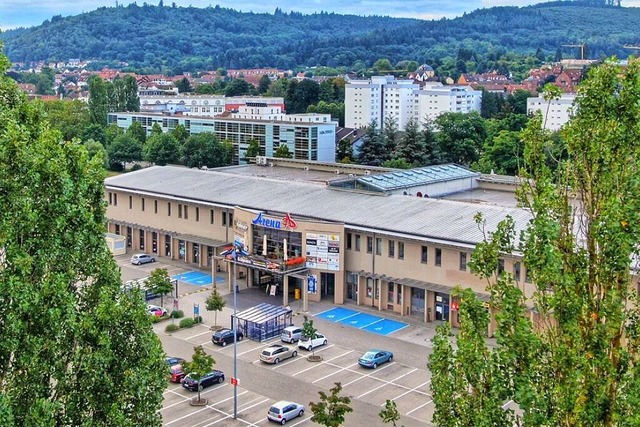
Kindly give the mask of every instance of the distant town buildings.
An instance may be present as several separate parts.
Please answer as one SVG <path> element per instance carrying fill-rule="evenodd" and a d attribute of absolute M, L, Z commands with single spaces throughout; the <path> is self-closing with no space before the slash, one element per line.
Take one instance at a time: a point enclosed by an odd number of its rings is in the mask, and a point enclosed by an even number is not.
<path fill-rule="evenodd" d="M 527 114 L 534 114 L 540 110 L 543 118 L 543 128 L 553 131 L 557 131 L 569 121 L 573 113 L 573 106 L 576 96 L 575 94 L 563 94 L 559 99 L 553 99 L 548 101 L 544 99 L 541 93 L 538 97 L 532 97 L 527 99 Z"/>

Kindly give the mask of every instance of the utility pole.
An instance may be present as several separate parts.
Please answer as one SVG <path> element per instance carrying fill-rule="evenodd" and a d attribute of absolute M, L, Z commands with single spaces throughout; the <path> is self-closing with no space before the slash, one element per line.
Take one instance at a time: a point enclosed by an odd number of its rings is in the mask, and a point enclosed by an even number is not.
<path fill-rule="evenodd" d="M 581 49 L 581 60 L 584 61 L 584 50 L 585 44 L 583 43 L 581 44 L 566 44 L 561 46 L 564 47 L 580 47 Z"/>

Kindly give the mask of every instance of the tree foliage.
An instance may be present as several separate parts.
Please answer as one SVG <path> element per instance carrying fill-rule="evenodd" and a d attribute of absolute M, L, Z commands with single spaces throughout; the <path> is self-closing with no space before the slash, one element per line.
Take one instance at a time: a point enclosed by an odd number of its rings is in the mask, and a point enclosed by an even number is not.
<path fill-rule="evenodd" d="M 308 319 L 307 315 L 304 315 L 303 329 L 302 334 L 303 336 L 312 340 L 316 339 L 317 337 L 317 330 L 314 326 L 313 321 L 312 319 Z M 312 354 L 315 355 L 315 347 L 312 347 Z"/>
<path fill-rule="evenodd" d="M 514 219 L 508 218 L 494 230 L 484 230 L 484 219 L 478 215 L 477 220 L 487 239 L 475 249 L 471 262 L 472 270 L 485 279 L 495 314 L 497 347 L 491 351 L 479 338 L 486 330 L 486 316 L 477 310 L 479 303 L 471 291 L 462 291 L 460 305 L 461 327 L 456 339 L 457 351 L 451 346 L 446 328 L 438 331 L 430 361 L 437 425 L 494 425 L 496 414 L 500 412 L 510 426 L 517 420 L 511 411 L 503 411 L 499 405 L 512 400 L 523 411 L 520 420 L 523 425 L 550 426 L 631 426 L 640 424 L 637 407 L 640 402 L 639 352 L 640 348 L 640 312 L 635 274 L 640 238 L 640 182 L 637 178 L 640 155 L 638 117 L 640 113 L 640 61 L 632 60 L 624 70 L 611 62 L 592 69 L 578 90 L 576 115 L 562 132 L 568 156 L 559 160 L 555 169 L 548 165 L 548 148 L 552 143 L 550 133 L 543 129 L 541 113 L 532 119 L 523 134 L 524 150 L 523 184 L 518 193 L 519 203 L 531 213 L 531 219 L 519 237 Z M 521 254 L 534 290 L 526 295 L 510 273 L 495 274 L 498 258 Z M 472 423 L 447 421 L 447 414 L 458 413 L 460 407 L 472 410 L 481 417 Z M 448 376 L 460 369 L 465 382 L 461 386 Z M 531 322 L 528 305 L 533 305 L 536 323 Z M 480 389 L 486 398 L 479 399 Z"/>
<path fill-rule="evenodd" d="M 222 311 L 226 303 L 218 291 L 216 287 L 214 287 L 211 294 L 207 298 L 205 302 L 206 306 L 206 310 L 210 311 L 214 311 L 214 326 L 217 326 L 217 312 Z"/>
<path fill-rule="evenodd" d="M 185 373 L 198 382 L 198 402 L 201 402 L 201 393 L 200 379 L 209 372 L 211 372 L 216 362 L 212 356 L 206 353 L 203 347 L 200 345 L 195 347 L 191 362 L 184 362 L 183 366 Z"/>
<path fill-rule="evenodd" d="M 328 396 L 324 391 L 319 391 L 320 401 L 316 403 L 312 402 L 309 405 L 313 414 L 311 421 L 327 427 L 338 427 L 344 423 L 346 414 L 354 411 L 350 406 L 351 398 L 339 395 L 342 390 L 342 386 L 340 382 L 336 382 L 334 387 L 330 389 L 330 393 Z"/>
<path fill-rule="evenodd" d="M 146 280 L 147 289 L 153 294 L 161 295 L 161 306 L 163 306 L 163 299 L 166 294 L 172 293 L 174 289 L 167 268 L 157 268 L 153 269 Z"/>
<path fill-rule="evenodd" d="M 169 133 L 163 133 L 159 134 L 155 134 L 150 136 L 143 148 L 144 159 L 150 162 L 161 166 L 176 163 L 180 157 L 180 148 L 175 138 Z"/>
<path fill-rule="evenodd" d="M 204 132 L 202 133 L 194 134 L 188 137 L 182 148 L 183 163 L 188 167 L 194 167 L 201 168 L 202 166 L 211 167 L 218 167 L 230 165 L 232 161 L 233 149 L 230 145 L 221 144 L 214 133 Z"/>
<path fill-rule="evenodd" d="M 0 363 L 3 381 L 0 381 L 0 417 L 3 426 L 46 425 L 92 426 L 97 425 L 126 426 L 130 425 L 155 426 L 161 423 L 162 392 L 166 386 L 166 367 L 161 346 L 141 300 L 122 292 L 119 270 L 105 243 L 104 170 L 98 159 L 89 159 L 87 152 L 79 143 L 65 141 L 59 131 L 52 129 L 40 104 L 27 102 L 16 86 L 3 76 L 7 66 L 4 56 L 0 55 L 0 186 L 0 243 L 2 263 L 0 270 Z"/>

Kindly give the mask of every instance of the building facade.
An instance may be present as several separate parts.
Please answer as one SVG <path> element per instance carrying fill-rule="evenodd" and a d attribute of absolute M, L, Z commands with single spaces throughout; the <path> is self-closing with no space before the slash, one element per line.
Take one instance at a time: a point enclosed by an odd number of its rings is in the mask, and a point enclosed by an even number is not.
<path fill-rule="evenodd" d="M 475 90 L 468 86 L 446 86 L 436 82 L 427 82 L 423 87 L 412 80 L 398 80 L 391 76 L 375 76 L 367 80 L 353 80 L 345 86 L 345 126 L 349 128 L 363 128 L 369 126 L 371 122 L 375 120 L 379 127 L 384 127 L 385 118 L 393 117 L 398 125 L 398 129 L 402 131 L 410 119 L 421 123 L 428 119 L 432 120 L 444 112 L 467 113 L 474 111 L 480 112 L 482 95 L 481 91 Z"/>
<path fill-rule="evenodd" d="M 172 167 L 152 167 L 106 179 L 108 232 L 125 236 L 128 250 L 146 252 L 221 272 L 229 271 L 229 250 L 234 247 L 242 249 L 237 261 L 240 277 L 246 278 L 246 286 L 258 287 L 273 295 L 282 295 L 282 305 L 288 305 L 294 295 L 302 295 L 303 310 L 309 301 L 329 300 L 336 304 L 362 305 L 420 319 L 425 322 L 448 321 L 455 326 L 459 323 L 451 290 L 458 285 L 472 288 L 481 299 L 488 300 L 484 281 L 472 274 L 468 265 L 472 250 L 483 239 L 473 217 L 482 211 L 489 230 L 507 215 L 511 215 L 521 226 L 530 218 L 522 209 L 460 202 L 393 193 L 376 195 L 369 191 L 355 191 L 309 182 L 261 177 L 259 170 L 253 177 L 222 171 L 204 171 Z M 501 259 L 498 270 L 510 271 L 529 296 L 533 291 L 519 257 Z M 279 168 L 277 164 L 264 170 Z"/>
<path fill-rule="evenodd" d="M 238 111 L 241 107 L 257 103 L 271 107 L 279 108 L 281 111 L 285 111 L 284 99 L 280 97 L 254 97 L 248 96 L 230 97 L 226 97 L 222 95 L 209 95 L 177 94 L 173 95 L 156 95 L 152 94 L 144 95 L 140 95 L 140 107 L 141 111 L 179 113 L 190 116 L 216 116 L 228 112 Z"/>
<path fill-rule="evenodd" d="M 134 122 L 139 122 L 149 135 L 154 124 L 158 124 L 164 133 L 170 131 L 181 125 L 192 134 L 207 132 L 214 133 L 220 141 L 228 141 L 232 143 L 234 150 L 233 164 L 242 163 L 251 141 L 258 141 L 262 153 L 267 156 L 273 156 L 276 150 L 283 145 L 287 146 L 294 159 L 335 162 L 335 138 L 337 123 L 332 121 L 330 115 L 320 114 L 280 115 L 281 120 L 263 120 L 252 118 L 256 115 L 238 113 L 239 117 L 202 117 L 141 112 L 129 112 L 125 113 L 109 113 L 107 118 L 108 124 L 114 124 L 126 130 Z M 249 109 L 253 107 L 244 106 Z"/>
<path fill-rule="evenodd" d="M 556 131 L 562 128 L 569 121 L 573 114 L 574 108 L 575 94 L 564 94 L 558 99 L 545 100 L 542 93 L 536 97 L 531 97 L 527 99 L 527 111 L 530 115 L 539 112 L 543 115 L 543 128 L 553 131 Z"/>

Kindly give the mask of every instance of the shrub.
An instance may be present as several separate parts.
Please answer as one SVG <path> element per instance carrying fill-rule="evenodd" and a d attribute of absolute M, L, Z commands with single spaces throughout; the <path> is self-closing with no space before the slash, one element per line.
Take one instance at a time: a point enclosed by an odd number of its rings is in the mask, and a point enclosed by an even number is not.
<path fill-rule="evenodd" d="M 193 319 L 191 318 L 185 318 L 181 320 L 179 324 L 180 328 L 192 328 L 195 323 Z"/>
<path fill-rule="evenodd" d="M 178 325 L 174 324 L 168 324 L 165 329 L 165 332 L 173 332 L 181 328 Z"/>
<path fill-rule="evenodd" d="M 203 321 L 202 317 L 200 316 L 196 316 L 194 319 L 194 323 L 202 323 Z"/>
<path fill-rule="evenodd" d="M 134 171 L 139 170 L 143 168 L 139 163 L 135 163 L 131 168 L 131 171 Z"/>
<path fill-rule="evenodd" d="M 181 310 L 174 310 L 170 313 L 170 317 L 173 318 L 180 318 L 184 317 L 184 312 Z"/>

